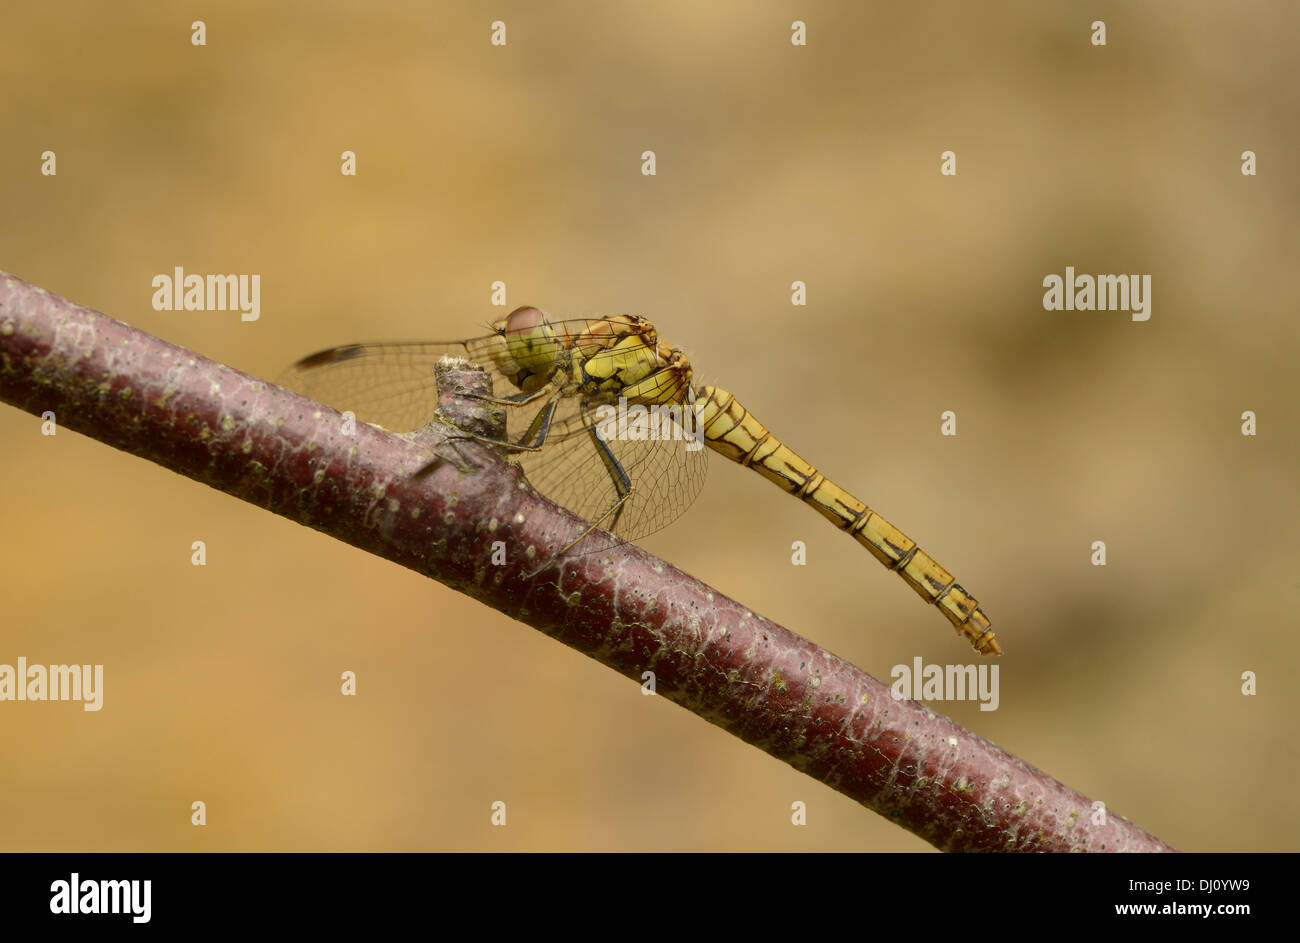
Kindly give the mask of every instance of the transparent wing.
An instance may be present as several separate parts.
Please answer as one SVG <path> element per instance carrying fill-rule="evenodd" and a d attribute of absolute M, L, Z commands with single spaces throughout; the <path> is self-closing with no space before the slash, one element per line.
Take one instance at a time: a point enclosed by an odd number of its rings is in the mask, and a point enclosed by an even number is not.
<path fill-rule="evenodd" d="M 438 400 L 434 368 L 444 356 L 463 357 L 483 368 L 492 378 L 494 395 L 505 398 L 522 391 L 498 368 L 490 353 L 501 340 L 493 334 L 478 338 L 448 342 L 389 342 L 350 344 L 321 351 L 300 360 L 278 378 L 283 385 L 336 409 L 353 411 L 359 419 L 397 432 L 416 429 L 433 419 Z M 594 403 L 584 403 L 577 394 L 560 397 L 542 451 L 515 453 L 530 483 L 542 494 L 587 519 L 596 521 L 616 503 L 620 492 L 589 431 Z M 607 445 L 635 488 L 624 506 L 613 532 L 631 540 L 662 529 L 686 511 L 701 489 L 708 468 L 704 450 L 687 449 L 688 440 L 681 437 L 655 440 L 612 439 Z M 602 322 L 596 318 L 549 322 L 561 336 L 580 348 L 580 357 L 589 358 L 602 342 L 591 340 L 591 349 L 582 349 L 577 339 Z M 544 402 L 506 408 L 508 440 L 521 442 Z M 608 530 L 612 517 L 600 522 Z"/>
<path fill-rule="evenodd" d="M 633 494 L 624 504 L 614 527 L 610 516 L 599 523 L 621 537 L 634 540 L 664 528 L 683 514 L 699 494 L 707 473 L 706 450 L 689 448 L 685 437 L 654 440 L 609 439 L 606 445 L 633 485 Z M 518 457 L 529 482 L 548 498 L 569 508 L 587 520 L 596 521 L 616 504 L 620 491 L 590 432 L 591 406 L 571 397 L 559 407 L 544 449 L 537 453 L 523 453 Z M 574 551 L 583 552 L 580 544 Z"/>
<path fill-rule="evenodd" d="M 350 410 L 362 421 L 378 424 L 389 430 L 401 432 L 413 430 L 433 420 L 438 400 L 433 368 L 445 355 L 476 360 L 471 351 L 490 338 L 475 341 L 436 343 L 414 342 L 351 344 L 320 351 L 297 362 L 278 378 L 280 384 L 341 411 Z M 488 362 L 479 364 L 492 374 L 494 388 L 499 390 L 510 382 L 492 366 L 490 358 L 483 358 Z"/>
<path fill-rule="evenodd" d="M 482 368 L 492 376 L 495 395 L 505 397 L 521 392 L 511 379 L 499 370 L 490 353 L 501 340 L 496 333 L 461 341 L 433 342 L 384 342 L 349 344 L 322 350 L 298 361 L 278 378 L 280 384 L 337 409 L 353 411 L 359 419 L 398 432 L 411 431 L 432 420 L 438 399 L 433 369 L 443 356 L 464 357 Z M 549 322 L 561 337 L 577 338 L 599 323 L 600 319 L 573 319 Z M 511 409 L 511 433 L 526 431 L 532 417 L 533 409 Z M 582 351 L 585 357 L 595 351 Z"/>

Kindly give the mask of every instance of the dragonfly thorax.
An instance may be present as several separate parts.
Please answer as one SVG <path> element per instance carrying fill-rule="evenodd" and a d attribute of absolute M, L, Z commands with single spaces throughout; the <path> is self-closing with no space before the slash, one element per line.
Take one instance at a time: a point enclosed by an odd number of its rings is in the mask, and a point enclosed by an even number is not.
<path fill-rule="evenodd" d="M 538 308 L 518 308 L 494 325 L 498 339 L 491 354 L 495 366 L 524 393 L 532 393 L 550 384 L 560 393 L 579 394 L 587 404 L 613 403 L 624 397 L 629 402 L 649 405 L 684 402 L 690 389 L 691 366 L 683 353 L 660 341 L 651 321 L 636 315 L 620 315 L 592 322 L 579 322 L 583 330 L 575 331 L 572 322 L 551 323 Z"/>

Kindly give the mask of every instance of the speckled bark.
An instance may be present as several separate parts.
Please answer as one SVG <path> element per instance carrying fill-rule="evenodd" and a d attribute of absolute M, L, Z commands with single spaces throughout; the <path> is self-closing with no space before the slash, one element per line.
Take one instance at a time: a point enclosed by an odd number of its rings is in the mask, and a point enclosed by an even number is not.
<path fill-rule="evenodd" d="M 61 424 L 439 580 L 561 641 L 640 683 L 643 672 L 654 671 L 658 693 L 851 797 L 946 851 L 1172 851 L 1171 847 L 1116 814 L 1095 826 L 1091 800 L 920 704 L 894 700 L 887 685 L 630 544 L 567 557 L 530 578 L 524 577 L 583 530 L 581 520 L 535 495 L 493 448 L 470 442 L 444 443 L 447 425 L 432 425 L 416 435 L 398 436 L 358 422 L 350 433 L 337 412 L 0 273 L 0 399 L 38 415 L 51 409 Z M 490 431 L 494 416 L 478 401 L 443 397 L 444 419 Z M 483 383 L 483 374 L 461 367 L 466 387 Z M 438 454 L 447 457 L 427 476 L 412 477 Z M 493 550 L 499 540 L 508 562 L 494 566 Z"/>

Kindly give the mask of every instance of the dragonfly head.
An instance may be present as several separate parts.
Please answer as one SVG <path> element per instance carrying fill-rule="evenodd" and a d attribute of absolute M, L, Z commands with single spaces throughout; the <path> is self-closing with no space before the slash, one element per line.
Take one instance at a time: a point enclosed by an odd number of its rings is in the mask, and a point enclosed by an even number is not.
<path fill-rule="evenodd" d="M 526 334 L 532 331 L 546 320 L 545 313 L 536 307 L 528 306 L 523 306 L 513 310 L 505 317 L 497 320 L 492 326 L 495 333 L 505 336 L 512 334 Z"/>
<path fill-rule="evenodd" d="M 524 306 L 516 309 L 493 324 L 493 329 L 500 339 L 491 353 L 496 367 L 522 390 L 529 392 L 544 385 L 554 372 L 561 350 L 561 344 L 542 310 L 531 306 Z"/>

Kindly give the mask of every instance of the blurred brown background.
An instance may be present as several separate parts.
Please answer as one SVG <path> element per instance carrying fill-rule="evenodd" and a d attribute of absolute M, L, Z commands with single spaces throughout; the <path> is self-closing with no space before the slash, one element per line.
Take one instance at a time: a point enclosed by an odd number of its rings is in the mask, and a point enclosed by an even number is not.
<path fill-rule="evenodd" d="M 0 269 L 262 377 L 319 347 L 350 340 L 464 337 L 503 312 L 488 304 L 491 281 L 559 316 L 639 312 L 803 454 L 919 541 L 984 603 L 1003 644 L 1000 709 L 936 702 L 940 710 L 1185 850 L 1295 850 L 1300 581 L 1297 518 L 1297 9 L 1289 3 L 916 4 L 901 10 L 823 3 L 527 4 L 222 4 L 207 14 L 207 47 L 190 46 L 191 12 L 168 4 L 21 6 L 6 12 L 0 74 Z M 69 431 L 44 438 L 35 417 L 0 405 L 0 553 L 6 579 L 0 661 L 105 663 L 105 705 L 0 703 L 0 845 L 8 849 L 929 849 L 921 840 L 614 673 L 444 587 Z M 679 523 L 643 542 L 658 554 L 883 678 L 896 663 L 965 661 L 971 654 L 940 615 L 816 515 L 743 469 L 714 460 L 702 499 Z M 1082 272 L 1151 274 L 1152 320 L 1134 324 L 1125 313 L 1043 311 L 1041 280 L 1070 264 Z M 262 315 L 152 311 L 150 279 L 173 268 L 262 275 Z M 358 671 L 360 696 L 339 696 L 339 672 Z M 810 803 L 808 828 L 788 825 L 793 800 Z M 509 827 L 489 827 L 489 804 L 509 803 Z M 790 566 L 791 541 L 808 542 L 809 566 Z M 1110 565 L 1090 566 L 1090 543 L 1106 540 Z M 209 826 L 188 824 L 193 800 L 208 802 Z M 809 283 L 808 307 L 789 305 L 793 280 Z M 339 175 L 340 152 L 357 152 L 359 176 Z M 957 412 L 958 437 L 939 436 L 940 413 Z M 38 174 L 43 150 L 57 151 L 58 177 Z M 489 45 L 491 20 L 506 21 L 508 46 Z M 191 541 L 207 541 L 208 566 L 190 566 Z M 791 47 L 793 19 L 807 21 L 809 46 Z M 1257 438 L 1238 432 L 1245 409 L 1259 414 Z M 1090 45 L 1092 20 L 1106 21 L 1108 46 Z M 657 151 L 658 176 L 640 175 L 644 149 Z M 1259 176 L 1239 173 L 1245 149 L 1258 153 Z M 1259 672 L 1259 696 L 1239 692 L 1246 670 Z M 938 173 L 946 149 L 957 152 L 958 176 Z"/>

